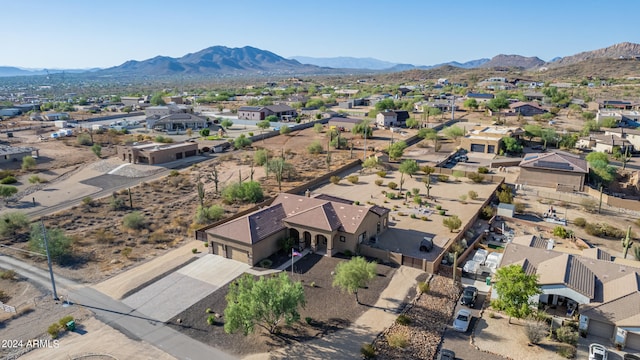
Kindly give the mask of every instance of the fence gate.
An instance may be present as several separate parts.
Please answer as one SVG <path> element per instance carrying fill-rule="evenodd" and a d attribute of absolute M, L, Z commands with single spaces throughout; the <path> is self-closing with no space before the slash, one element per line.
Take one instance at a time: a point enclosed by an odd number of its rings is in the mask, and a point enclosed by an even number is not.
<path fill-rule="evenodd" d="M 402 265 L 408 266 L 413 268 L 422 269 L 423 267 L 423 259 L 417 258 L 412 257 L 403 255 L 402 258 Z"/>

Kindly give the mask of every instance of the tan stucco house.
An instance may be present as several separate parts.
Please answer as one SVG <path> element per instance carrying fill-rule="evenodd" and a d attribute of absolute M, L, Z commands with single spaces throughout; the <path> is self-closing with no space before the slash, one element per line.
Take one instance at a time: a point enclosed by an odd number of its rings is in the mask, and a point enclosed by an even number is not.
<path fill-rule="evenodd" d="M 352 201 L 326 195 L 318 195 L 314 197 L 280 193 L 269 206 L 251 213 L 206 230 L 206 236 L 213 253 L 228 258 L 254 265 L 281 249 L 281 239 L 293 238 L 295 246 L 301 249 L 310 248 L 316 252 L 331 256 L 344 251 L 356 252 L 358 244 L 370 241 L 387 229 L 389 210 L 378 206 L 353 205 Z"/>
<path fill-rule="evenodd" d="M 466 136 L 462 137 L 460 147 L 470 152 L 475 152 L 493 154 L 498 154 L 500 149 L 501 141 L 502 137 L 509 137 L 518 138 L 524 134 L 524 131 L 520 128 L 489 126 L 491 127 L 483 126 L 472 129 Z"/>
<path fill-rule="evenodd" d="M 119 157 L 124 161 L 136 164 L 149 164 L 147 165 L 159 164 L 174 161 L 197 155 L 198 151 L 198 144 L 190 142 L 178 143 L 172 143 L 141 142 L 130 145 L 117 145 L 116 150 Z"/>
<path fill-rule="evenodd" d="M 547 153 L 536 153 L 526 154 L 520 164 L 520 174 L 516 182 L 519 184 L 546 187 L 568 191 L 582 191 L 584 187 L 585 179 L 589 171 L 588 163 L 583 159 L 577 156 L 570 154 L 558 152 L 551 152 Z"/>
<path fill-rule="evenodd" d="M 615 258 L 600 248 L 591 248 L 583 250 L 582 254 L 569 254 L 551 249 L 553 245 L 549 246 L 548 240 L 541 239 L 531 235 L 514 238 L 505 248 L 500 266 L 521 265 L 526 273 L 538 275 L 541 294 L 532 301 L 557 310 L 563 309 L 563 316 L 579 318 L 579 328 L 588 334 L 606 338 L 628 349 L 640 350 L 640 268 L 635 266 L 640 263 Z"/>

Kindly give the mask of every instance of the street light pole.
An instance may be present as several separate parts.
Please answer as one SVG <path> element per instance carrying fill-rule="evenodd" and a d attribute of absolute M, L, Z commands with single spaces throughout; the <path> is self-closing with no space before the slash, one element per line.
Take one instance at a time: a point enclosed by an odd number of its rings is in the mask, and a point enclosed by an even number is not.
<path fill-rule="evenodd" d="M 41 220 L 41 225 L 43 234 L 43 238 L 46 251 L 48 266 L 49 271 L 52 284 L 53 294 L 53 299 L 55 300 L 59 300 L 57 294 L 52 265 L 50 254 L 47 237 L 46 230 L 43 222 Z"/>

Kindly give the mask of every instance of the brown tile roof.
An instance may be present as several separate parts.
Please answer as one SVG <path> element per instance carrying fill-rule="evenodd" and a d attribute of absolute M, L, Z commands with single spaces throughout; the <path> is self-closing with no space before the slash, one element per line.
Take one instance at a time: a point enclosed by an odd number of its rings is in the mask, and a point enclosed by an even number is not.
<path fill-rule="evenodd" d="M 622 297 L 630 294 L 636 292 L 640 291 L 640 274 L 633 272 L 628 274 L 617 279 L 612 280 L 604 284 L 604 302 L 608 302 Z"/>
<path fill-rule="evenodd" d="M 591 299 L 595 299 L 595 277 L 594 273 L 576 258 L 576 256 L 568 254 L 561 254 L 563 255 L 539 263 L 537 267 L 537 272 L 539 275 L 539 283 L 542 285 L 563 284 L 570 288 Z"/>
<path fill-rule="evenodd" d="M 609 261 L 613 261 L 613 256 L 607 252 L 597 247 L 593 247 L 595 248 L 590 248 L 582 250 L 582 255 L 586 257 L 601 260 Z"/>
<path fill-rule="evenodd" d="M 516 102 L 509 105 L 510 109 L 516 109 L 520 107 L 526 106 L 530 106 L 541 110 L 546 110 L 541 107 L 537 104 L 532 102 L 526 102 L 518 101 L 520 102 Z"/>
<path fill-rule="evenodd" d="M 516 244 L 533 247 L 542 249 L 546 249 L 548 241 L 535 235 L 524 235 L 520 236 L 517 236 L 512 239 L 512 242 Z"/>
<path fill-rule="evenodd" d="M 286 216 L 282 205 L 274 205 L 258 210 L 248 215 L 230 221 L 210 229 L 205 232 L 221 237 L 240 241 L 249 244 L 254 244 L 279 231 L 284 229 L 285 227 L 282 221 Z"/>
<path fill-rule="evenodd" d="M 518 166 L 525 168 L 547 169 L 550 170 L 562 171 L 588 174 L 588 166 L 586 161 L 578 157 L 576 157 L 565 154 L 553 152 L 547 153 L 536 153 L 526 154 Z"/>
<path fill-rule="evenodd" d="M 638 327 L 640 324 L 640 292 L 636 292 L 609 302 L 593 306 L 589 305 L 583 306 L 583 310 L 581 314 L 596 320 L 611 322 L 619 326 Z"/>
<path fill-rule="evenodd" d="M 338 216 L 331 203 L 327 202 L 320 205 L 294 214 L 284 219 L 285 223 L 303 226 L 307 226 L 326 231 L 334 231 L 340 229 L 342 225 Z"/>

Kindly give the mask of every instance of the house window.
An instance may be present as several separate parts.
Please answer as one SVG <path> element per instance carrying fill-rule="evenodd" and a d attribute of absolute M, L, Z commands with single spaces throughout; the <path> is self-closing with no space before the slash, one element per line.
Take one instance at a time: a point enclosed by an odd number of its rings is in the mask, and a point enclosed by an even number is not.
<path fill-rule="evenodd" d="M 341 235 L 339 238 L 340 243 L 341 242 L 345 242 L 346 241 L 346 237 Z"/>
<path fill-rule="evenodd" d="M 381 227 L 381 223 L 379 222 L 377 222 L 377 233 L 380 233 Z"/>

